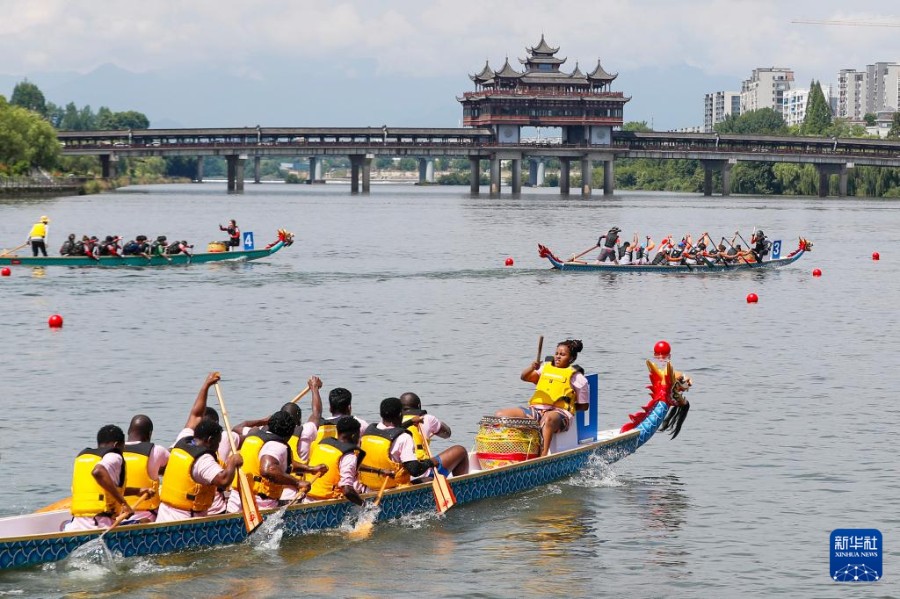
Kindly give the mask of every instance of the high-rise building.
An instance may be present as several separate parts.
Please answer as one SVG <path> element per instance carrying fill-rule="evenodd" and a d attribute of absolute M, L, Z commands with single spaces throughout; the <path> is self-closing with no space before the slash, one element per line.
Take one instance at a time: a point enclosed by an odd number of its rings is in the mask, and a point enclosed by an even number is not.
<path fill-rule="evenodd" d="M 754 110 L 765 108 L 770 108 L 780 113 L 783 107 L 783 93 L 791 89 L 794 78 L 794 73 L 791 69 L 771 67 L 754 69 L 750 79 L 743 81 L 741 93 L 740 108 L 742 114 Z"/>
<path fill-rule="evenodd" d="M 900 103 L 900 63 L 877 62 L 866 67 L 867 79 L 867 99 L 866 112 L 874 114 L 887 111 L 893 112 L 898 110 Z"/>
<path fill-rule="evenodd" d="M 713 132 L 716 124 L 723 121 L 730 115 L 739 116 L 741 112 L 740 92 L 718 91 L 705 94 L 704 103 L 704 119 L 703 132 Z"/>
<path fill-rule="evenodd" d="M 785 121 L 788 126 L 801 125 L 805 118 L 805 113 L 809 95 L 809 90 L 801 89 L 786 90 L 783 95 L 783 103 L 781 112 Z"/>
<path fill-rule="evenodd" d="M 867 111 L 868 99 L 868 87 L 867 82 L 868 76 L 866 71 L 858 71 L 854 69 L 842 69 L 838 74 L 838 104 L 836 116 L 854 121 L 862 121 Z"/>

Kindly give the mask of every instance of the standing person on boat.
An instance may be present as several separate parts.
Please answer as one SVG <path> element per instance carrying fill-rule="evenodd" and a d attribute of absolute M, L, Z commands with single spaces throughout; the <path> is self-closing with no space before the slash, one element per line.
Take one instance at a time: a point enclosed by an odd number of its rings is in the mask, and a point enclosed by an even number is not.
<path fill-rule="evenodd" d="M 617 246 L 621 229 L 614 225 L 607 234 L 600 236 L 597 245 L 602 248 L 598 257 L 598 262 L 603 262 L 610 260 L 618 264 L 617 254 L 618 250 Z"/>
<path fill-rule="evenodd" d="M 231 248 L 238 248 L 240 245 L 240 240 L 241 234 L 235 219 L 230 219 L 228 227 L 223 227 L 220 223 L 219 227 L 220 231 L 226 231 L 229 237 L 226 243 L 226 248 L 230 251 Z"/>
<path fill-rule="evenodd" d="M 160 476 L 164 473 L 170 453 L 165 447 L 152 443 L 153 422 L 148 416 L 140 414 L 134 416 L 131 420 L 122 454 L 126 464 L 126 486 L 151 488 L 154 492 L 153 496 L 140 502 L 129 500 L 129 505 L 136 511 L 131 519 L 151 522 L 155 521 L 159 504 L 159 486 Z"/>
<path fill-rule="evenodd" d="M 468 470 L 468 457 L 463 447 L 462 456 L 455 447 L 429 459 L 417 459 L 413 437 L 409 430 L 403 426 L 402 405 L 399 398 L 391 397 L 382 401 L 380 407 L 381 422 L 377 424 L 370 424 L 361 436 L 360 445 L 365 454 L 361 468 L 360 481 L 370 488 L 380 488 L 387 476 L 386 488 L 409 484 L 412 477 L 421 477 L 432 468 L 437 467 L 439 472 L 446 476 L 451 473 L 462 474 Z M 388 476 L 386 472 L 391 472 L 393 476 Z"/>
<path fill-rule="evenodd" d="M 288 441 L 294 431 L 295 423 L 294 417 L 285 411 L 279 411 L 270 416 L 265 430 L 259 430 L 249 435 L 244 439 L 239 453 L 243 459 L 244 471 L 250 478 L 250 485 L 257 498 L 257 504 L 260 509 L 277 508 L 284 489 L 290 488 L 296 493 L 308 491 L 311 483 L 290 476 L 295 460 Z M 236 492 L 236 481 L 228 500 L 227 511 L 231 513 L 241 512 L 242 507 L 240 493 Z M 327 467 L 309 469 L 298 462 L 297 466 L 308 472 L 317 473 L 324 473 Z"/>
<path fill-rule="evenodd" d="M 757 230 L 751 236 L 750 243 L 753 244 L 752 252 L 756 262 L 762 262 L 764 256 L 768 254 L 771 244 L 767 239 L 763 231 L 761 230 Z"/>
<path fill-rule="evenodd" d="M 68 239 L 61 245 L 59 252 L 61 256 L 69 256 L 76 255 L 75 250 L 76 242 L 76 238 L 74 233 L 68 235 Z"/>
<path fill-rule="evenodd" d="M 124 432 L 117 425 L 105 425 L 97 432 L 97 449 L 84 449 L 76 458 L 73 469 L 71 512 L 74 518 L 64 525 L 64 531 L 92 530 L 98 528 L 107 528 L 113 524 L 116 513 L 120 510 L 130 515 L 134 512 L 125 499 L 125 495 L 139 495 L 153 492 L 148 488 L 131 488 L 126 485 L 125 463 L 122 454 L 125 442 Z"/>
<path fill-rule="evenodd" d="M 360 432 L 360 421 L 351 416 L 340 416 L 335 424 L 336 438 L 329 437 L 313 445 L 310 454 L 310 463 L 314 465 L 325 465 L 326 473 L 313 481 L 307 496 L 307 501 L 325 500 L 343 497 L 358 506 L 364 505 L 360 495 L 369 489 L 359 481 L 359 464 L 365 454 L 359 446 Z"/>
<path fill-rule="evenodd" d="M 418 395 L 412 392 L 406 392 L 399 397 L 403 408 L 403 425 L 410 431 L 415 445 L 416 457 L 421 460 L 428 459 L 428 454 L 425 448 L 425 440 L 430 440 L 434 435 L 447 440 L 451 435 L 451 430 L 448 425 L 426 411 L 422 409 L 421 401 Z M 454 471 L 455 475 L 468 473 L 468 452 L 462 445 L 456 445 L 442 452 L 441 460 L 445 465 L 449 463 L 458 463 L 459 467 Z M 411 482 L 415 483 L 430 478 L 432 474 L 430 470 L 419 477 L 414 477 Z"/>
<path fill-rule="evenodd" d="M 590 400 L 588 382 L 584 375 L 572 366 L 583 346 L 580 340 L 571 339 L 560 342 L 557 346 L 553 361 L 544 363 L 534 362 L 521 373 L 521 380 L 535 384 L 536 388 L 528 406 L 500 410 L 495 413 L 495 417 L 512 418 L 532 418 L 538 421 L 541 427 L 542 445 L 542 457 L 549 453 L 551 440 L 556 433 L 567 431 L 572 421 L 574 412 L 587 410 Z"/>
<path fill-rule="evenodd" d="M 41 216 L 38 222 L 34 224 L 30 230 L 27 243 L 30 243 L 34 257 L 37 257 L 39 252 L 45 257 L 47 256 L 46 245 L 49 229 L 49 220 L 47 216 Z"/>
<path fill-rule="evenodd" d="M 219 495 L 218 488 L 230 486 L 243 460 L 240 453 L 229 455 L 222 466 L 217 460 L 216 451 L 222 440 L 222 428 L 216 421 L 205 419 L 199 422 L 191 435 L 180 438 L 172 449 L 160 492 L 161 503 L 158 512 L 156 522 L 167 522 L 211 515 L 214 502 Z"/>

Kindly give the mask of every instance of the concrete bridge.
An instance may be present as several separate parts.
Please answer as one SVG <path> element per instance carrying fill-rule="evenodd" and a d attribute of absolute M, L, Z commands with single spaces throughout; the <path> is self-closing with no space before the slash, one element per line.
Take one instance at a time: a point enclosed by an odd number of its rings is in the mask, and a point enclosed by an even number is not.
<path fill-rule="evenodd" d="M 521 140 L 513 144 L 500 143 L 492 129 L 470 128 L 395 128 L 386 126 L 357 128 L 229 128 L 59 132 L 63 155 L 98 155 L 104 177 L 114 176 L 118 157 L 175 156 L 199 157 L 197 180 L 202 180 L 203 156 L 223 156 L 227 162 L 229 192 L 243 192 L 246 160 L 254 159 L 254 182 L 260 182 L 259 164 L 262 156 L 308 157 L 311 181 L 321 180 L 321 157 L 338 155 L 349 157 L 351 193 L 370 192 L 371 162 L 376 156 L 409 157 L 419 159 L 420 182 L 433 182 L 433 160 L 437 157 L 469 158 L 471 166 L 470 192 L 480 193 L 480 161 L 489 160 L 490 194 L 501 194 L 501 161 L 511 161 L 511 193 L 521 193 L 522 160 L 528 160 L 531 185 L 542 184 L 544 159 L 555 158 L 561 163 L 560 194 L 569 194 L 573 161 L 583 172 L 592 172 L 596 163 L 603 163 L 603 193 L 608 195 L 614 192 L 614 163 L 617 158 L 688 159 L 699 160 L 705 168 L 704 194 L 712 195 L 713 171 L 721 171 L 723 196 L 730 194 L 731 168 L 740 161 L 778 163 L 814 164 L 819 174 L 819 196 L 827 196 L 831 175 L 838 175 L 840 195 L 846 195 L 848 170 L 858 166 L 900 167 L 900 140 L 879 140 L 848 138 L 823 138 L 614 131 L 608 144 L 566 143 L 544 140 Z M 581 196 L 590 197 L 593 191 L 591 177 L 582 177 Z"/>

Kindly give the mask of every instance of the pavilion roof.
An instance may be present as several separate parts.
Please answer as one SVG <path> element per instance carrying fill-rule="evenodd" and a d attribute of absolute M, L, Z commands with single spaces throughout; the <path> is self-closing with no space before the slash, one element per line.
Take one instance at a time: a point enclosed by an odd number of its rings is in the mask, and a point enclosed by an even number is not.
<path fill-rule="evenodd" d="M 531 54 L 541 54 L 552 55 L 559 51 L 559 47 L 553 48 L 548 45 L 543 34 L 542 33 L 540 41 L 538 45 L 533 47 L 527 48 L 525 49 Z"/>
<path fill-rule="evenodd" d="M 525 74 L 516 70 L 510 65 L 508 57 L 505 62 L 503 67 L 498 71 L 494 73 L 496 78 L 520 78 Z"/>
<path fill-rule="evenodd" d="M 489 65 L 489 61 L 486 61 L 484 68 L 478 73 L 474 75 L 470 75 L 470 79 L 474 81 L 478 81 L 483 82 L 490 80 L 494 78 L 495 74 Z"/>
<path fill-rule="evenodd" d="M 593 80 L 611 81 L 615 79 L 619 74 L 610 74 L 602 67 L 600 59 L 598 59 L 597 65 L 594 70 L 587 74 L 587 78 Z"/>

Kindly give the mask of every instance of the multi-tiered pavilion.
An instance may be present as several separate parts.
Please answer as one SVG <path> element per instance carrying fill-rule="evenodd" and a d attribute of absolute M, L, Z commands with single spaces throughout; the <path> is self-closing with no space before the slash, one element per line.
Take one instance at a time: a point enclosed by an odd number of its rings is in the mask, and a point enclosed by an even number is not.
<path fill-rule="evenodd" d="M 610 87 L 618 75 L 607 73 L 599 59 L 594 69 L 585 74 L 577 63 L 571 73 L 561 70 L 567 59 L 556 57 L 559 49 L 550 46 L 542 35 L 539 44 L 526 49 L 527 57 L 518 59 L 524 70 L 515 70 L 507 58 L 499 70 L 492 70 L 488 61 L 480 72 L 470 76 L 476 89 L 458 98 L 463 107 L 463 125 L 492 128 L 499 147 L 528 145 L 522 138 L 522 127 L 557 127 L 561 129 L 561 143 L 567 146 L 578 145 L 589 149 L 580 156 L 583 172 L 591 172 L 591 163 L 596 160 L 604 162 L 604 190 L 611 194 L 613 155 L 600 152 L 610 147 L 613 128 L 623 126 L 623 107 L 630 99 L 621 92 L 613 92 Z M 513 160 L 513 191 L 517 189 L 521 166 L 521 154 L 505 156 L 502 150 L 491 157 L 491 192 L 499 192 L 499 159 Z M 568 193 L 569 166 L 572 156 L 560 156 L 562 167 L 560 186 L 563 193 Z M 531 180 L 535 182 L 536 160 L 532 159 Z M 590 177 L 583 185 L 590 185 Z"/>

